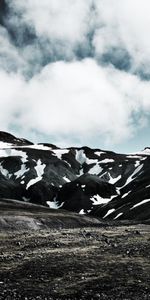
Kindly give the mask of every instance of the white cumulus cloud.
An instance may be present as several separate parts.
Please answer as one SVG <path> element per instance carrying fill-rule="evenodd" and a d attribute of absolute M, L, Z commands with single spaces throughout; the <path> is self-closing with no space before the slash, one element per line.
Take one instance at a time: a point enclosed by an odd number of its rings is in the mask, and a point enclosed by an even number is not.
<path fill-rule="evenodd" d="M 102 137 L 110 143 L 117 143 L 132 136 L 135 130 L 135 125 L 134 114 L 141 114 L 136 122 L 137 128 L 143 125 L 143 119 L 146 119 L 145 110 L 150 112 L 150 87 L 147 82 L 143 82 L 134 75 L 128 74 L 119 70 L 116 70 L 112 67 L 101 67 L 92 59 L 86 59 L 80 62 L 74 62 L 66 63 L 62 61 L 50 64 L 44 68 L 40 73 L 33 77 L 30 81 L 26 81 L 18 75 L 13 76 L 8 74 L 2 74 L 3 86 L 0 90 L 1 98 L 1 107 L 3 108 L 0 113 L 0 118 L 4 124 L 9 124 L 10 127 L 12 121 L 15 126 L 20 128 L 22 132 L 29 132 L 35 129 L 44 134 L 55 136 L 60 140 L 64 136 L 69 137 L 69 143 L 73 142 L 74 137 L 78 139 L 82 145 L 82 139 L 92 141 L 93 136 Z M 7 86 L 7 89 L 3 88 Z"/>
<path fill-rule="evenodd" d="M 150 71 L 150 42 L 149 35 L 150 21 L 149 14 L 150 4 L 149 0 L 67 0 L 45 0 L 41 1 L 33 0 L 7 0 L 9 14 L 5 20 L 5 26 L 0 26 L 0 126 L 1 130 L 12 130 L 28 138 L 32 132 L 43 135 L 48 135 L 53 139 L 71 144 L 75 140 L 81 144 L 86 143 L 91 145 L 100 139 L 111 144 L 120 143 L 135 136 L 139 129 L 148 125 L 150 110 L 150 86 L 149 81 Z"/>

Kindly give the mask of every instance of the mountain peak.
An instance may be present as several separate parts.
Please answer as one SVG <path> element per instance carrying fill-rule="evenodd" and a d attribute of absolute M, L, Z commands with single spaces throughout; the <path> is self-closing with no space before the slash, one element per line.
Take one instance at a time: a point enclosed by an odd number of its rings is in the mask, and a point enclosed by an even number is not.
<path fill-rule="evenodd" d="M 6 143 L 18 145 L 32 145 L 33 143 L 27 140 L 22 138 L 18 138 L 13 135 L 9 133 L 4 131 L 0 131 L 0 141 Z"/>

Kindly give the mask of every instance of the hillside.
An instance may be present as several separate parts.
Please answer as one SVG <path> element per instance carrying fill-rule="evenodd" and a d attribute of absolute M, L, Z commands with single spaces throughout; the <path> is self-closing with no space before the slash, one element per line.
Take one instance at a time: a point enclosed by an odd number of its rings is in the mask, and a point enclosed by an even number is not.
<path fill-rule="evenodd" d="M 4 132 L 0 132 L 0 198 L 13 199 L 45 206 L 56 209 L 63 209 L 81 214 L 93 215 L 103 219 L 124 220 L 136 220 L 149 222 L 150 218 L 150 149 L 148 148 L 138 153 L 132 154 L 120 154 L 99 149 L 92 149 L 87 147 L 77 148 L 74 147 L 61 149 L 54 145 L 46 143 L 44 144 L 35 144 L 24 139 L 19 139 L 8 133 Z"/>

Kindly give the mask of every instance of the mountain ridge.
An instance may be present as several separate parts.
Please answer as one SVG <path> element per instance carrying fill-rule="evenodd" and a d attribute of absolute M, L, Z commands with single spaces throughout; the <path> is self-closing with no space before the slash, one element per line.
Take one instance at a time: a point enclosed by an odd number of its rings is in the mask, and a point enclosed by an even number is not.
<path fill-rule="evenodd" d="M 18 200 L 48 206 L 51 208 L 69 210 L 77 213 L 97 216 L 103 219 L 115 219 L 146 220 L 150 220 L 150 148 L 146 147 L 143 151 L 137 153 L 127 154 L 121 154 L 109 151 L 98 149 L 92 149 L 89 147 L 77 147 L 61 148 L 49 143 L 41 143 L 35 144 L 25 139 L 18 138 L 6 132 L 0 131 L 0 197 Z"/>

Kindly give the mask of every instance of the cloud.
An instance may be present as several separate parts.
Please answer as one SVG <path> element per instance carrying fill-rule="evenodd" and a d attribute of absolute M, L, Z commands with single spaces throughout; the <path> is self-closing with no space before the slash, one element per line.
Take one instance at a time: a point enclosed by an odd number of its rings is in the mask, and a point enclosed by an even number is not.
<path fill-rule="evenodd" d="M 141 1 L 143 0 L 122 0 L 118 1 L 112 0 L 103 0 L 101 1 L 95 1 L 97 8 L 96 7 L 99 20 L 99 25 L 94 35 L 93 44 L 95 48 L 97 55 L 101 56 L 106 53 L 109 53 L 111 49 L 115 50 L 122 49 L 131 57 L 132 61 L 132 71 L 139 71 L 140 69 L 147 74 L 149 73 L 150 59 L 150 45 L 149 34 L 150 20 L 149 16 L 150 2 L 147 0 Z"/>
<path fill-rule="evenodd" d="M 6 29 L 1 26 L 0 27 L 0 64 L 0 68 L 5 70 L 9 72 L 11 71 L 15 72 L 19 69 L 22 68 L 24 63 L 18 52 L 18 50 L 12 44 L 10 40 Z"/>
<path fill-rule="evenodd" d="M 21 100 L 20 95 L 22 95 L 22 92 L 24 88 L 24 81 L 19 75 L 7 73 L 4 71 L 0 71 L 0 126 L 1 130 L 8 130 L 9 124 L 11 124 L 14 120 L 15 116 L 19 111 L 20 113 Z"/>
<path fill-rule="evenodd" d="M 43 35 L 57 40 L 68 41 L 73 44 L 77 42 L 83 41 L 86 32 L 89 25 L 87 22 L 88 20 L 87 16 L 90 14 L 90 8 L 93 0 L 76 0 L 75 2 L 72 0 L 62 0 L 61 2 L 58 0 L 45 0 L 38 2 L 35 0 L 31 0 L 23 1 L 15 0 L 13 2 L 8 0 L 9 6 L 15 11 L 16 9 L 18 13 L 20 13 L 23 18 L 21 21 L 29 24 L 34 27 L 37 35 L 39 36 Z"/>
<path fill-rule="evenodd" d="M 15 0 L 13 1 L 7 0 L 8 5 L 11 12 L 6 22 L 9 28 L 13 25 L 17 33 L 15 37 L 23 43 L 23 36 L 26 41 L 29 39 L 31 45 L 30 35 L 36 37 L 36 50 L 42 40 L 51 50 L 47 51 L 47 58 L 51 59 L 63 58 L 69 60 L 76 58 L 82 51 L 82 57 L 85 55 L 92 55 L 101 62 L 105 60 L 108 64 L 111 63 L 116 67 L 128 69 L 133 73 L 137 73 L 145 78 L 149 77 L 150 57 L 150 41 L 149 36 L 150 20 L 149 15 L 150 5 L 149 0 L 122 0 L 118 1 L 114 0 L 61 0 L 45 0 L 38 2 L 35 0 Z M 129 64 L 120 62 L 124 60 Z"/>
<path fill-rule="evenodd" d="M 39 2 L 35 0 L 6 0 L 7 7 L 2 26 L 0 26 L 0 41 L 1 45 L 0 52 L 0 125 L 2 130 L 12 130 L 28 138 L 33 133 L 38 136 L 45 135 L 49 136 L 54 140 L 70 144 L 75 140 L 78 144 L 88 143 L 86 144 L 98 143 L 99 139 L 111 144 L 120 143 L 135 136 L 137 131 L 148 124 L 150 109 L 150 87 L 149 83 L 150 49 L 149 30 L 150 26 L 149 13 L 150 4 L 148 0 L 75 0 L 44 0 Z"/>
<path fill-rule="evenodd" d="M 143 126 L 143 121 L 146 117 L 145 110 L 150 112 L 150 104 L 149 100 L 150 92 L 150 87 L 147 82 L 142 82 L 135 76 L 110 67 L 105 68 L 100 66 L 92 59 L 86 59 L 80 62 L 73 62 L 67 63 L 62 61 L 47 65 L 40 73 L 33 77 L 30 81 L 26 81 L 18 76 L 6 74 L 2 74 L 3 85 L 8 87 L 7 91 L 3 88 L 0 92 L 5 97 L 1 99 L 1 105 L 2 109 L 0 115 L 3 124 L 9 124 L 9 128 L 12 122 L 17 129 L 19 127 L 22 132 L 30 132 L 35 129 L 42 133 L 55 137 L 59 140 L 68 139 L 69 136 L 70 144 L 75 139 L 82 144 L 82 140 L 92 142 L 93 136 L 97 136 L 99 138 L 103 136 L 108 143 L 117 143 L 134 135 L 135 121 L 137 128 Z M 134 114 L 139 114 L 138 120 L 135 120 Z"/>
<path fill-rule="evenodd" d="M 61 2 L 58 0 L 50 0 L 52 1 L 45 0 L 38 2 L 35 0 L 20 1 L 16 0 L 13 1 L 7 0 L 10 13 L 7 21 L 6 19 L 6 25 L 11 34 L 12 26 L 16 29 L 13 32 L 14 42 L 21 48 L 26 46 L 24 40 L 26 41 L 28 47 L 32 45 L 33 51 L 38 49 L 42 56 L 43 52 L 49 62 L 53 60 L 61 59 L 70 60 L 74 59 L 79 53 L 83 52 L 87 53 L 87 49 L 90 48 L 87 36 L 89 32 L 89 26 L 91 27 L 92 18 L 91 11 L 92 0 L 62 0 Z M 43 64 L 43 60 L 37 60 L 37 62 Z M 46 54 L 42 45 L 46 46 Z M 33 42 L 30 36 L 34 37 Z"/>

